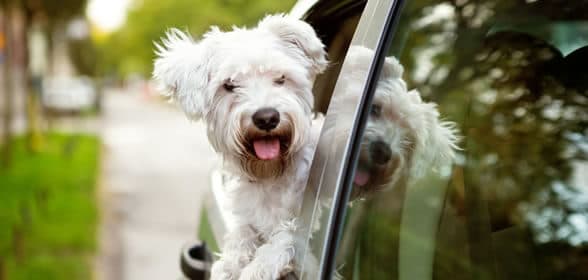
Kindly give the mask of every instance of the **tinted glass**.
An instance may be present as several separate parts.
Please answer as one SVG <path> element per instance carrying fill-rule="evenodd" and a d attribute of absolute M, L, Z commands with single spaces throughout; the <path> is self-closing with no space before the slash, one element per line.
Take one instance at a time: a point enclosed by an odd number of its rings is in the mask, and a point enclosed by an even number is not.
<path fill-rule="evenodd" d="M 338 251 L 339 270 L 345 279 L 588 279 L 588 69 L 588 1 L 435 1 L 417 0 L 405 2 L 389 54 L 399 60 L 387 59 L 371 108 L 371 115 L 366 124 L 344 231 Z M 348 51 L 347 60 L 355 53 L 356 73 L 369 61 L 370 48 L 359 48 Z M 339 77 L 347 77 L 351 84 L 355 76 L 352 71 Z"/>
<path fill-rule="evenodd" d="M 326 271 L 317 269 L 322 266 L 326 255 L 333 252 L 324 246 L 332 239 L 330 228 L 332 224 L 332 213 L 338 208 L 333 206 L 339 193 L 338 186 L 346 156 L 348 141 L 355 122 L 355 117 L 362 94 L 348 94 L 349 88 L 345 80 L 337 73 L 340 67 L 342 73 L 346 68 L 355 69 L 355 66 L 347 62 L 347 56 L 343 61 L 331 61 L 330 67 L 336 69 L 336 75 L 328 72 L 326 76 L 337 80 L 332 96 L 328 96 L 322 101 L 330 101 L 311 169 L 301 212 L 300 241 L 304 244 L 298 244 L 297 254 L 301 254 L 301 261 L 302 271 L 312 271 L 313 275 L 303 274 L 302 279 L 319 279 L 328 276 L 320 273 Z M 390 9 L 392 0 L 369 1 L 362 12 L 350 45 L 351 47 L 359 45 L 371 47 L 375 47 L 383 33 L 387 13 Z M 353 93 L 362 92 L 367 78 L 366 73 L 362 72 L 356 75 L 357 83 L 354 84 Z M 315 93 L 321 94 L 328 93 L 331 81 L 318 82 L 319 86 L 315 86 Z M 347 45 L 343 48 L 336 48 L 339 55 L 345 56 Z M 334 37 L 333 42 L 343 38 Z M 329 56 L 331 57 L 332 48 L 329 48 Z M 305 269 L 311 266 L 316 268 Z M 355 21 L 355 16 L 350 20 Z M 333 43 L 330 47 L 337 45 Z"/>

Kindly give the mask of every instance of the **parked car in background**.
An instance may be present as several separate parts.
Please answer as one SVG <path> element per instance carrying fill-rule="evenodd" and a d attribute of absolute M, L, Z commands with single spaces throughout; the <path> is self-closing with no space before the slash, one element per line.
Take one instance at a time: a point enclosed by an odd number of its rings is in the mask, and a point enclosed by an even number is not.
<path fill-rule="evenodd" d="M 43 106 L 50 111 L 59 112 L 79 112 L 92 109 L 96 107 L 98 101 L 96 88 L 93 82 L 89 77 L 78 76 L 76 77 L 55 77 L 47 78 L 43 81 L 41 93 Z"/>
<path fill-rule="evenodd" d="M 301 215 L 304 226 L 300 233 L 309 240 L 307 246 L 296 249 L 312 252 L 320 262 L 318 275 L 301 275 L 302 279 L 331 279 L 337 272 L 345 279 L 588 279 L 588 117 L 588 69 L 588 1 L 546 0 L 542 1 L 496 0 L 472 1 L 400 0 L 326 1 L 304 2 L 308 10 L 300 13 L 300 7 L 293 9 L 315 28 L 327 47 L 332 67 L 317 80 L 315 87 L 316 109 L 326 113 L 325 125 L 348 133 L 335 135 L 323 131 L 319 145 L 320 152 L 314 158 Z M 363 137 L 385 57 L 395 56 L 404 67 L 403 77 L 408 87 L 418 89 L 425 100 L 436 103 L 443 119 L 454 121 L 462 136 L 458 157 L 450 169 L 433 172 L 410 184 L 400 183 L 351 203 Z M 348 102 L 345 116 L 330 107 L 341 94 L 339 74 L 347 66 L 345 59 L 349 46 L 355 45 L 371 49 L 374 54 L 355 102 Z M 199 237 L 217 252 L 230 215 L 223 213 L 222 174 L 214 172 L 212 188 L 202 211 Z"/>

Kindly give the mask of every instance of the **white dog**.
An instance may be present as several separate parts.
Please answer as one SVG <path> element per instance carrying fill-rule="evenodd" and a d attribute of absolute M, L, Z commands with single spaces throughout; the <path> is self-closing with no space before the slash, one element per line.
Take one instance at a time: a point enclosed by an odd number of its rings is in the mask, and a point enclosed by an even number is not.
<path fill-rule="evenodd" d="M 309 24 L 284 15 L 266 16 L 254 29 L 233 28 L 230 32 L 222 32 L 214 26 L 199 42 L 176 29 L 169 31 L 162 45 L 158 45 L 153 75 L 156 80 L 167 89 L 189 117 L 195 120 L 202 119 L 206 122 L 209 141 L 223 159 L 225 169 L 232 178 L 226 190 L 235 221 L 225 239 L 220 258 L 213 266 L 211 279 L 276 279 L 296 270 L 295 251 L 295 218 L 298 213 L 320 128 L 320 122 L 313 125 L 313 96 L 311 90 L 315 77 L 325 69 L 327 62 L 323 45 Z"/>

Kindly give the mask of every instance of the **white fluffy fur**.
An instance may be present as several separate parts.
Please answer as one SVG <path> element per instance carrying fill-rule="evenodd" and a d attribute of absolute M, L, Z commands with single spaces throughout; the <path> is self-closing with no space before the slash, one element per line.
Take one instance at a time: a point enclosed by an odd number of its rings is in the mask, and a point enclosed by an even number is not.
<path fill-rule="evenodd" d="M 232 176 L 225 190 L 230 201 L 229 207 L 236 221 L 227 235 L 219 259 L 212 267 L 212 279 L 274 279 L 295 270 L 295 238 L 296 220 L 320 127 L 321 121 L 312 122 L 313 97 L 311 91 L 315 76 L 324 70 L 327 64 L 323 45 L 310 26 L 302 21 L 282 15 L 265 17 L 254 29 L 235 28 L 225 33 L 214 27 L 199 41 L 176 29 L 170 30 L 157 48 L 153 76 L 163 88 L 167 90 L 191 119 L 205 121 L 209 140 L 214 149 L 223 157 L 225 170 Z M 256 128 L 252 121 L 252 116 L 257 110 L 268 107 L 276 109 L 280 115 L 280 123 L 275 130 L 278 135 L 289 139 L 289 144 L 278 160 L 260 160 L 251 151 L 251 137 L 269 134 Z M 232 90 L 227 90 L 226 84 L 236 87 Z M 284 84 L 277 82 L 284 76 Z"/>

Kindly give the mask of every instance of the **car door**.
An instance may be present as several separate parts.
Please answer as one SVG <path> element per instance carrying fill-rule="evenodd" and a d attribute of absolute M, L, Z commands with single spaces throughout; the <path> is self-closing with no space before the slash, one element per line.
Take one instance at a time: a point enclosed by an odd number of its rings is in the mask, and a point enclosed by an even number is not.
<path fill-rule="evenodd" d="M 312 236 L 307 249 L 318 257 L 320 265 L 319 275 L 308 279 L 330 279 L 336 272 L 349 279 L 588 279 L 588 180 L 586 176 L 588 164 L 588 91 L 586 63 L 588 59 L 588 1 L 421 1 L 368 1 L 352 43 L 370 49 L 374 58 L 366 65 L 351 65 L 347 58 L 342 67 L 368 67 L 361 78 L 364 84 L 355 87 L 357 99 L 337 106 L 337 99 L 346 93 L 340 76 L 331 100 L 327 120 L 313 167 L 302 216 L 308 224 L 307 235 Z M 443 120 L 453 122 L 461 137 L 455 158 L 438 169 L 426 169 L 417 179 L 396 181 L 358 197 L 358 173 L 366 170 L 362 163 L 362 147 L 378 87 L 385 75 L 382 66 L 388 56 L 396 57 L 404 69 L 402 76 L 408 89 L 417 89 L 425 102 L 435 103 Z"/>

